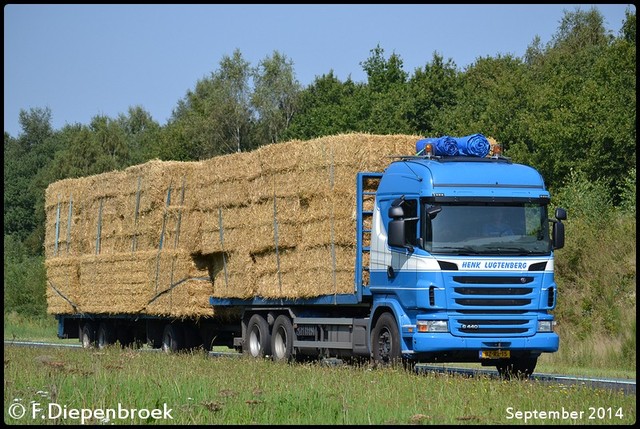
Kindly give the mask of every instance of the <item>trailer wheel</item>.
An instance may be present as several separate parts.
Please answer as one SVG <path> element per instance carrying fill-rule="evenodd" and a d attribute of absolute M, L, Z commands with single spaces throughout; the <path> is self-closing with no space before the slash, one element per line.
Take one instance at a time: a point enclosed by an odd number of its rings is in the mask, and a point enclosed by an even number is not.
<path fill-rule="evenodd" d="M 377 321 L 373 330 L 371 339 L 372 353 L 373 360 L 376 365 L 385 367 L 395 365 L 401 361 L 400 338 L 399 330 L 394 317 L 391 313 L 386 312 L 381 315 Z"/>
<path fill-rule="evenodd" d="M 82 325 L 81 336 L 81 343 L 83 348 L 87 349 L 94 348 L 96 344 L 95 331 L 95 325 L 91 322 L 87 322 Z"/>
<path fill-rule="evenodd" d="M 527 379 L 533 372 L 537 364 L 538 356 L 523 356 L 525 357 L 513 358 L 501 361 L 496 366 L 497 370 L 501 378 L 508 380 L 512 378 L 521 379 Z"/>
<path fill-rule="evenodd" d="M 182 327 L 172 324 L 167 324 L 164 329 L 162 343 L 162 350 L 167 353 L 176 352 L 184 348 L 184 335 Z"/>
<path fill-rule="evenodd" d="M 293 325 L 290 319 L 287 315 L 281 315 L 276 318 L 273 326 L 273 330 L 271 340 L 271 348 L 273 355 L 273 361 L 283 361 L 290 362 L 293 358 L 293 346 L 294 334 Z"/>
<path fill-rule="evenodd" d="M 109 322 L 104 321 L 99 324 L 97 339 L 97 346 L 99 349 L 103 349 L 108 346 L 114 344 L 116 341 L 115 335 L 114 328 Z"/>
<path fill-rule="evenodd" d="M 246 336 L 243 343 L 243 352 L 248 355 L 255 358 L 267 356 L 271 354 L 271 339 L 269 333 L 269 326 L 265 318 L 258 314 L 254 314 L 249 320 L 247 325 Z"/>

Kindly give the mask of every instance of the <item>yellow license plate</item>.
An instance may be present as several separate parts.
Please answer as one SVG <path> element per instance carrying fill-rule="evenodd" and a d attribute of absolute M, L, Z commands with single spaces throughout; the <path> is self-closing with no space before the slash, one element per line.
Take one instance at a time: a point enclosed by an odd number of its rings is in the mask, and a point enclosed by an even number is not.
<path fill-rule="evenodd" d="M 485 359 L 491 359 L 510 358 L 510 351 L 508 350 L 486 350 L 480 352 L 480 358 Z"/>

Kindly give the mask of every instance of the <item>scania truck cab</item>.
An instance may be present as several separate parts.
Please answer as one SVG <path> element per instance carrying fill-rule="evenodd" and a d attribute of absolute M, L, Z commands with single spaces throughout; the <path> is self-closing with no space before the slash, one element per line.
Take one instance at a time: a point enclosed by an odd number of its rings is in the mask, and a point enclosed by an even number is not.
<path fill-rule="evenodd" d="M 406 157 L 390 164 L 382 176 L 377 190 L 371 241 L 370 292 L 374 296 L 372 314 L 375 318 L 378 306 L 391 308 L 398 321 L 401 355 L 417 362 L 480 362 L 485 365 L 495 365 L 500 373 L 531 374 L 541 353 L 558 351 L 559 339 L 554 330 L 554 317 L 550 312 L 556 306 L 557 288 L 554 278 L 554 250 L 563 247 L 565 210 L 557 208 L 554 221 L 548 218 L 549 193 L 540 174 L 534 168 L 514 163 L 503 157 Z"/>

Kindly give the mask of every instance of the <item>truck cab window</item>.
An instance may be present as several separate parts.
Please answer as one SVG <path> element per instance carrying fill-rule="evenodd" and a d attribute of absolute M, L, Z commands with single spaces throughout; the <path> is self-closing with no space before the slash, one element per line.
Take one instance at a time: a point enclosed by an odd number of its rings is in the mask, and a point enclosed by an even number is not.
<path fill-rule="evenodd" d="M 409 199 L 411 200 L 406 200 L 403 206 L 405 213 L 405 218 L 407 219 L 411 218 L 416 220 L 406 222 L 406 238 L 407 242 L 415 246 L 419 245 L 418 244 L 418 233 L 417 235 L 418 227 L 418 204 L 417 200 Z"/>
<path fill-rule="evenodd" d="M 511 203 L 507 204 L 487 203 L 443 203 L 441 212 L 431 219 L 425 219 L 425 249 L 433 253 L 448 254 L 507 255 L 520 255 L 547 254 L 551 251 L 548 229 L 548 222 L 546 205 L 538 203 Z"/>

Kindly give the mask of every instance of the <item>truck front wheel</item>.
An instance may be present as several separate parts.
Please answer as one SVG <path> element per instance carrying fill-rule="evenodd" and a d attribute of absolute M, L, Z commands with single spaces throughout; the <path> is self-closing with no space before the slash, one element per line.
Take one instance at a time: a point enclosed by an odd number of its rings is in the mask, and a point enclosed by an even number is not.
<path fill-rule="evenodd" d="M 254 314 L 249 320 L 247 325 L 246 336 L 243 343 L 243 352 L 248 355 L 255 358 L 267 356 L 271 354 L 271 340 L 269 332 L 269 326 L 265 318 L 258 314 Z"/>
<path fill-rule="evenodd" d="M 284 361 L 288 362 L 292 360 L 293 356 L 293 346 L 294 334 L 293 325 L 289 317 L 285 315 L 279 315 L 274 322 L 271 343 L 271 349 L 273 353 L 273 361 Z"/>
<path fill-rule="evenodd" d="M 394 316 L 388 312 L 382 314 L 377 321 L 373 330 L 371 339 L 372 357 L 375 364 L 381 366 L 391 366 L 401 362 L 400 337 L 398 328 Z"/>

